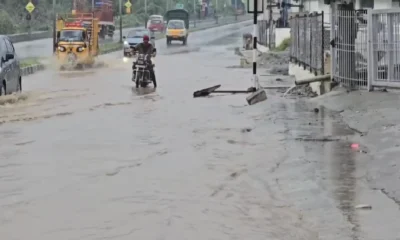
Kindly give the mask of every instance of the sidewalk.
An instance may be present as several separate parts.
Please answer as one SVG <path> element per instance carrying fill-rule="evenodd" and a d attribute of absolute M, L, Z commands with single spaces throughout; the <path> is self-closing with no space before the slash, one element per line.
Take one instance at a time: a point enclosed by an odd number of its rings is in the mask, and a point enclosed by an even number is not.
<path fill-rule="evenodd" d="M 348 92 L 344 89 L 339 88 L 327 94 L 314 98 L 310 99 L 311 102 L 339 112 L 345 122 L 351 128 L 360 133 L 355 140 L 371 157 L 365 164 L 366 172 L 365 178 L 371 188 L 379 190 L 398 205 L 400 206 L 400 102 L 400 92 L 391 91 L 389 92 L 381 92 L 377 91 L 371 92 L 359 92 L 361 91 Z"/>

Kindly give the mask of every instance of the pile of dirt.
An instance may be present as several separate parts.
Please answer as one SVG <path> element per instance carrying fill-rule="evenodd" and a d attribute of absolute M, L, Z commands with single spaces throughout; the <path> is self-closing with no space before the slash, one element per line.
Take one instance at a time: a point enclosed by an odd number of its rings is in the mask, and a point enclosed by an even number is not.
<path fill-rule="evenodd" d="M 312 88 L 308 85 L 299 85 L 291 90 L 288 94 L 290 96 L 302 97 L 313 98 L 319 96 L 314 92 L 313 92 Z"/>

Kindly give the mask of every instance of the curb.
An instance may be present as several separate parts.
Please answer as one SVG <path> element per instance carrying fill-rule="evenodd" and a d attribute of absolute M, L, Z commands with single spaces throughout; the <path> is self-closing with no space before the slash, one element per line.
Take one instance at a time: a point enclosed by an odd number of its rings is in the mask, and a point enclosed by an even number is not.
<path fill-rule="evenodd" d="M 34 65 L 33 65 L 21 68 L 21 76 L 25 76 L 30 75 L 36 72 L 41 71 L 45 69 L 45 65 L 43 64 L 36 64 Z"/>

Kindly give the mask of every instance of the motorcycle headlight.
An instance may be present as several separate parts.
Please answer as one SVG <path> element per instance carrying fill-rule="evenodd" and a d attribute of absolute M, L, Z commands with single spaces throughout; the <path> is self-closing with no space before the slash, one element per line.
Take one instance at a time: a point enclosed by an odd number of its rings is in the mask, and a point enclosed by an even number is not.
<path fill-rule="evenodd" d="M 58 49 L 60 52 L 65 52 L 66 50 L 66 48 L 62 46 L 59 46 Z"/>
<path fill-rule="evenodd" d="M 126 41 L 124 41 L 124 45 L 127 46 L 130 44 Z"/>
<path fill-rule="evenodd" d="M 77 50 L 78 52 L 82 52 L 86 49 L 83 47 L 78 47 Z"/>

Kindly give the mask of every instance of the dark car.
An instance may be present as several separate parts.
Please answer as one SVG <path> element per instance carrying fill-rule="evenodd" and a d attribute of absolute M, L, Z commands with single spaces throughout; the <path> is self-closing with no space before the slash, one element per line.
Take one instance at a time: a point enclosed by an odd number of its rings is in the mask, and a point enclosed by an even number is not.
<path fill-rule="evenodd" d="M 153 33 L 147 29 L 142 29 L 138 30 L 133 30 L 128 33 L 128 35 L 123 37 L 124 41 L 124 47 L 123 52 L 125 57 L 129 57 L 133 56 L 133 51 L 134 53 L 135 46 L 143 41 L 143 36 L 146 35 L 150 37 L 151 39 L 150 41 L 154 47 L 155 48 L 156 48 L 155 44 L 155 40 L 154 33 Z"/>
<path fill-rule="evenodd" d="M 165 30 L 165 26 L 163 21 L 158 19 L 153 19 L 155 20 L 151 20 L 148 28 L 150 31 L 157 32 L 164 32 Z"/>
<path fill-rule="evenodd" d="M 0 96 L 6 95 L 15 92 L 20 92 L 22 89 L 22 81 L 20 65 L 18 58 L 13 45 L 9 38 L 3 35 L 0 35 Z"/>

